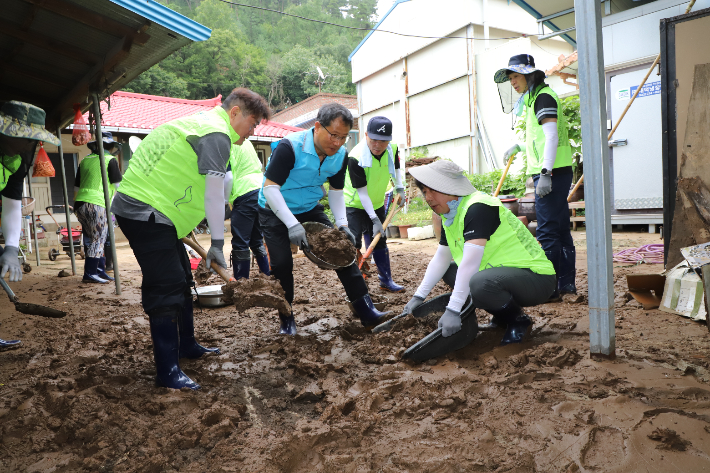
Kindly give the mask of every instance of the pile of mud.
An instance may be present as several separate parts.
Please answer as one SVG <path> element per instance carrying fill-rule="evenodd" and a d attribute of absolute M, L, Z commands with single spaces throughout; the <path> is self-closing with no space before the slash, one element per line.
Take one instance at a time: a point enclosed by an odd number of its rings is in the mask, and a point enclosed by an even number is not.
<path fill-rule="evenodd" d="M 308 234 L 308 243 L 313 254 L 320 259 L 328 263 L 339 266 L 348 266 L 355 260 L 356 251 L 353 245 L 343 232 L 334 228 L 318 231 L 320 232 Z"/>
<path fill-rule="evenodd" d="M 205 261 L 204 259 L 199 262 L 197 269 L 194 272 L 194 277 L 195 281 L 201 285 L 205 285 L 213 275 L 211 271 L 206 267 Z"/>
<path fill-rule="evenodd" d="M 290 304 L 285 300 L 285 292 L 279 282 L 272 276 L 267 276 L 261 275 L 248 279 L 243 278 L 236 281 L 231 281 L 222 287 L 222 291 L 224 295 L 223 300 L 229 303 L 234 303 L 237 311 L 243 312 L 250 308 L 255 307 L 273 308 L 277 309 L 280 313 L 289 314 L 291 310 Z"/>

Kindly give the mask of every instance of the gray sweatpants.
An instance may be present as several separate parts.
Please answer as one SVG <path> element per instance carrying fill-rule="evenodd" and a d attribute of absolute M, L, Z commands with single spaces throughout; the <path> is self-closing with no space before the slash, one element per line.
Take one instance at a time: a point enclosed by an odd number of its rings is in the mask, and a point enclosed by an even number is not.
<path fill-rule="evenodd" d="M 498 310 L 507 304 L 512 297 L 519 306 L 526 307 L 538 305 L 546 302 L 555 290 L 556 286 L 556 275 L 543 275 L 535 273 L 528 269 L 505 267 L 495 267 L 483 270 L 473 275 L 469 283 L 473 303 L 474 307 L 486 310 Z M 443 281 L 452 288 L 454 287 L 458 266 L 453 261 L 443 277 Z"/>

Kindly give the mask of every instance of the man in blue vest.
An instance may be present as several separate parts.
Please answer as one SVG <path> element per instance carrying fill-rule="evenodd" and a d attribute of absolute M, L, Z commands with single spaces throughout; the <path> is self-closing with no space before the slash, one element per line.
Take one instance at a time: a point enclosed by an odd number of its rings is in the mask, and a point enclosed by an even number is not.
<path fill-rule="evenodd" d="M 279 280 L 285 292 L 287 301 L 292 304 L 294 296 L 293 259 L 289 243 L 302 249 L 309 247 L 302 222 L 318 222 L 333 227 L 318 200 L 324 197 L 322 187 L 326 180 L 331 184 L 328 194 L 330 207 L 335 219 L 335 225 L 355 244 L 355 238 L 348 228 L 343 190 L 349 154 L 344 146 L 353 124 L 353 118 L 348 109 L 339 104 L 331 103 L 320 108 L 313 128 L 287 135 L 276 147 L 266 168 L 264 183 L 259 195 L 259 216 L 269 254 L 272 274 Z M 368 293 L 368 288 L 356 263 L 335 271 L 338 276 L 363 325 L 367 327 L 378 325 L 386 314 L 376 310 Z M 297 331 L 293 311 L 288 314 L 279 313 L 281 334 L 295 335 Z"/>
<path fill-rule="evenodd" d="M 525 148 L 528 174 L 532 175 L 536 190 L 535 203 L 538 223 L 536 237 L 554 267 L 557 277 L 558 285 L 549 302 L 561 300 L 561 294 L 576 293 L 575 278 L 576 252 L 571 234 L 569 208 L 567 200 L 573 177 L 571 148 L 568 136 L 567 123 L 556 93 L 544 82 L 545 72 L 536 69 L 533 56 L 522 54 L 510 58 L 508 67 L 497 71 L 494 78 L 498 85 L 504 112 L 513 112 L 520 116 L 526 115 L 526 141 Z M 522 149 L 517 143 L 506 152 L 505 159 Z M 519 95 L 517 100 L 513 105 L 511 98 Z"/>

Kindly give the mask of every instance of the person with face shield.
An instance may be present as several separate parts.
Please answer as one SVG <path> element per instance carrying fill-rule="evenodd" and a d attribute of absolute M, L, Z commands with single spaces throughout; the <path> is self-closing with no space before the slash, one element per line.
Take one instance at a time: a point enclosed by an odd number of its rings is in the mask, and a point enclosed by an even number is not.
<path fill-rule="evenodd" d="M 556 94 L 544 81 L 545 75 L 543 71 L 536 69 L 533 56 L 522 54 L 511 57 L 507 68 L 502 68 L 495 73 L 494 80 L 498 85 L 503 111 L 526 118 L 526 142 L 524 146 L 527 163 L 527 174 L 532 175 L 535 188 L 535 205 L 538 221 L 536 236 L 547 257 L 553 265 L 557 276 L 557 288 L 550 298 L 551 302 L 561 300 L 562 294 L 576 294 L 575 277 L 575 264 L 576 254 L 570 228 L 570 217 L 567 199 L 573 179 L 572 152 L 568 136 L 567 122 Z M 517 144 L 504 153 L 505 160 L 523 148 Z"/>
<path fill-rule="evenodd" d="M 10 101 L 3 104 L 0 110 L 0 163 L 2 167 L 0 174 L 0 194 L 2 198 L 1 227 L 6 246 L 0 249 L 0 278 L 9 273 L 10 282 L 22 280 L 22 269 L 18 258 L 22 216 L 22 202 L 23 182 L 32 164 L 38 142 L 46 142 L 59 146 L 60 140 L 45 129 L 45 111 L 31 104 L 17 101 Z M 20 340 L 0 340 L 0 349 L 14 347 L 20 344 Z"/>
<path fill-rule="evenodd" d="M 108 223 L 104 197 L 99 155 L 96 141 L 91 141 L 87 145 L 92 153 L 81 160 L 75 179 L 75 199 L 74 210 L 77 217 L 82 226 L 82 232 L 87 243 L 83 277 L 82 282 L 89 283 L 107 283 L 114 280 L 106 271 L 105 245 L 108 233 Z M 102 132 L 103 150 L 110 155 L 105 158 L 106 169 L 109 183 L 109 194 L 112 198 L 122 178 L 116 157 L 120 151 L 121 145 L 113 140 L 111 132 Z"/>

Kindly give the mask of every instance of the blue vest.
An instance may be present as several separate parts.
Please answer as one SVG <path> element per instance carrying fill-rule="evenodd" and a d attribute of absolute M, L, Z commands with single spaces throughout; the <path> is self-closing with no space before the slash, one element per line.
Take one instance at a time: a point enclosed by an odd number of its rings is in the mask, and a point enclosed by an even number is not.
<path fill-rule="evenodd" d="M 295 164 L 286 181 L 281 187 L 281 192 L 289 209 L 294 214 L 300 214 L 312 210 L 323 197 L 321 187 L 327 179 L 340 171 L 347 151 L 345 147 L 341 147 L 335 155 L 326 157 L 322 163 L 316 152 L 313 139 L 313 128 L 290 134 L 285 137 L 292 145 L 295 156 Z M 266 208 L 266 200 L 264 196 L 263 185 L 259 193 L 259 204 L 262 208 Z"/>

